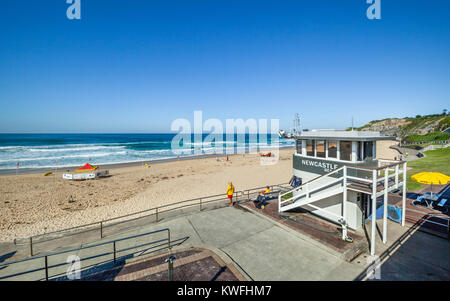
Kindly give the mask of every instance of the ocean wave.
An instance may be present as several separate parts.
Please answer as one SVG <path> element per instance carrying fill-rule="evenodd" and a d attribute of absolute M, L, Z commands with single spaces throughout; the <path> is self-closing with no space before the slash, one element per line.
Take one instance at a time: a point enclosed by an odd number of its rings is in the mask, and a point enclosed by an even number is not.
<path fill-rule="evenodd" d="M 121 152 L 110 153 L 100 153 L 80 154 L 76 155 L 56 156 L 49 157 L 27 158 L 18 158 L 0 159 L 0 162 L 11 162 L 15 163 L 25 161 L 30 161 L 57 160 L 61 160 L 69 158 L 85 158 L 100 157 L 104 157 L 114 155 L 121 155 L 126 154 L 126 150 Z"/>
<path fill-rule="evenodd" d="M 92 164 L 99 165 L 128 163 L 176 158 L 178 153 L 171 148 L 173 136 L 167 136 L 165 141 L 159 135 L 156 140 L 134 141 L 115 142 L 99 141 L 75 143 L 67 138 L 67 144 L 61 143 L 49 144 L 48 140 L 40 146 L 33 141 L 28 145 L 6 145 L 0 146 L 0 169 L 15 169 L 18 161 L 21 168 L 60 168 L 78 166 L 88 162 Z M 228 140 L 224 138 L 217 141 L 204 141 L 208 136 L 204 136 L 201 141 L 192 140 L 183 141 L 184 145 L 176 150 L 183 151 L 181 158 L 202 154 L 210 155 L 215 154 L 220 155 L 229 151 L 239 153 L 243 151 L 261 151 L 269 148 L 293 145 L 293 141 L 281 139 L 271 141 L 257 141 L 253 139 L 246 139 Z"/>

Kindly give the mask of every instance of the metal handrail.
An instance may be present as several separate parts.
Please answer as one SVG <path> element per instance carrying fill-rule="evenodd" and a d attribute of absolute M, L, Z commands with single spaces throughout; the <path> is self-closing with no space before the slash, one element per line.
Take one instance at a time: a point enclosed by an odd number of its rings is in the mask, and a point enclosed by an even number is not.
<path fill-rule="evenodd" d="M 450 218 L 446 218 L 430 214 L 430 215 L 420 217 L 416 222 L 429 223 L 433 224 L 447 228 L 447 238 L 450 239 Z M 426 218 L 428 217 L 435 218 L 443 220 L 447 222 L 446 224 L 440 223 L 436 221 L 432 221 Z M 408 217 L 412 219 L 415 219 L 415 217 L 407 214 L 405 214 L 405 217 Z M 418 211 L 414 211 L 412 212 L 416 212 Z"/>
<path fill-rule="evenodd" d="M 303 189 L 304 187 L 308 188 L 309 184 L 321 178 L 328 176 L 337 172 L 344 168 L 351 169 L 371 171 L 389 170 L 389 168 L 400 165 L 406 163 L 406 161 L 395 161 L 393 163 L 375 168 L 368 167 L 362 166 L 351 166 L 345 165 L 332 171 L 308 181 L 297 187 L 293 189 L 279 195 L 279 204 L 285 203 L 295 198 L 293 196 L 287 200 L 281 201 L 282 197 L 290 193 Z M 322 189 L 324 185 L 314 188 L 310 191 L 307 189 L 306 195 L 308 195 L 316 190 Z M 357 177 L 350 176 L 346 175 L 345 177 L 353 180 L 357 180 L 361 179 L 362 181 L 366 181 L 366 179 Z M 391 175 L 388 175 L 388 179 L 391 178 L 397 178 L 401 170 L 397 170 L 399 171 Z M 380 177 L 376 179 L 376 183 L 380 182 L 380 181 L 384 180 L 384 177 Z M 338 183 L 340 181 L 334 181 L 329 185 Z M 344 177 L 340 177 L 337 179 L 341 179 Z M 295 196 L 296 199 L 300 196 Z M 372 180 L 368 180 L 368 181 L 372 182 Z"/>
<path fill-rule="evenodd" d="M 52 268 L 67 264 L 68 263 L 60 263 L 48 266 L 48 258 L 52 256 L 72 252 L 76 252 L 82 250 L 96 247 L 109 244 L 113 244 L 113 251 L 100 254 L 80 259 L 80 262 L 86 260 L 107 255 L 113 254 L 113 260 L 107 260 L 106 262 L 117 262 L 116 254 L 120 252 L 138 248 L 143 246 L 150 245 L 162 242 L 167 241 L 167 247 L 170 253 L 171 248 L 170 229 L 168 228 L 163 229 L 157 230 L 145 233 L 117 239 L 105 242 L 98 243 L 90 245 L 77 248 L 39 255 L 31 257 L 16 260 L 4 263 L 0 263 L 0 268 L 4 266 L 8 266 L 22 262 L 34 260 L 41 258 L 45 259 L 45 263 L 44 267 L 39 268 L 13 274 L 5 276 L 0 276 L 0 280 L 34 272 L 38 271 L 45 270 L 46 280 L 50 279 L 49 278 L 48 270 Z M 167 231 L 167 238 L 153 241 L 135 246 L 126 248 L 120 250 L 116 250 L 116 243 L 118 242 L 162 232 Z M 161 246 L 166 244 L 158 245 L 155 247 Z M 135 251 L 130 254 L 136 253 Z M 59 276 L 55 275 L 51 277 Z"/>
<path fill-rule="evenodd" d="M 100 238 L 103 238 L 103 227 L 105 223 L 137 215 L 140 215 L 147 212 L 154 211 L 153 213 L 146 215 L 118 222 L 113 225 L 131 221 L 156 214 L 157 215 L 161 213 L 179 209 L 191 206 L 196 206 L 224 200 L 223 194 L 219 194 L 215 195 L 205 196 L 187 200 L 172 203 L 159 206 L 128 214 L 117 217 L 77 226 L 54 231 L 36 235 L 25 237 L 19 237 L 22 239 L 30 241 L 25 244 L 18 244 L 17 242 L 18 236 L 14 240 L 14 245 L 30 245 L 30 255 L 33 256 L 33 244 L 41 243 L 60 238 L 61 237 L 55 237 L 36 241 L 37 238 L 54 234 L 61 233 L 77 229 L 98 225 L 100 232 Z M 253 188 L 235 192 L 235 196 L 242 195 L 249 195 L 255 191 L 265 188 L 266 186 Z M 85 230 L 72 233 L 63 234 L 64 237 L 75 235 L 94 230 L 91 228 Z M 289 183 L 282 183 L 280 184 L 267 185 L 273 187 L 275 186 L 280 187 Z M 186 205 L 179 206 L 165 210 L 160 210 L 169 207 L 174 206 L 184 204 Z M 200 201 L 196 203 L 187 204 L 185 203 Z M 208 199 L 219 197 L 221 198 L 209 200 Z"/>
<path fill-rule="evenodd" d="M 386 168 L 393 167 L 397 165 L 400 165 L 407 162 L 408 161 L 396 161 L 396 162 L 386 165 L 377 167 L 357 166 L 359 165 L 353 166 L 350 167 L 358 167 L 362 169 L 371 170 L 381 170 Z"/>
<path fill-rule="evenodd" d="M 315 191 L 319 191 L 322 190 L 326 187 L 334 185 L 341 182 L 342 181 L 344 177 L 343 176 L 317 187 L 313 187 L 312 189 L 308 188 L 306 191 L 301 193 L 301 194 L 294 196 L 291 197 L 291 198 L 280 201 L 280 205 L 291 201 L 291 200 L 295 198 L 298 199 L 303 196 L 306 195 L 306 197 L 310 196 L 312 194 L 317 192 Z"/>
<path fill-rule="evenodd" d="M 424 144 L 429 143 L 442 144 L 449 143 L 450 141 L 450 140 L 435 140 L 431 141 L 420 141 L 414 142 L 400 143 L 399 146 L 401 147 L 407 145 L 409 145 Z"/>
<path fill-rule="evenodd" d="M 306 182 L 301 184 L 300 186 L 296 187 L 291 190 L 286 192 L 279 195 L 279 197 L 281 197 L 294 191 L 296 191 L 302 189 L 304 185 L 305 186 L 308 185 L 308 184 L 317 180 L 320 178 L 327 176 L 328 176 L 335 173 L 339 171 L 345 167 L 345 165 L 339 168 L 329 172 L 323 175 L 321 175 Z"/>

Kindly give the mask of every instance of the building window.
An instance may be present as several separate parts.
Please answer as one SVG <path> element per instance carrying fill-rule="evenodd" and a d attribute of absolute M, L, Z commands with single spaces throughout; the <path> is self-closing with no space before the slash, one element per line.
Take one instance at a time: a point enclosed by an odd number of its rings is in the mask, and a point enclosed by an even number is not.
<path fill-rule="evenodd" d="M 337 158 L 337 141 L 328 141 L 328 157 L 331 158 Z"/>
<path fill-rule="evenodd" d="M 365 160 L 374 158 L 373 157 L 373 142 L 371 141 L 369 142 L 364 142 L 364 152 L 363 159 Z"/>
<path fill-rule="evenodd" d="M 302 140 L 296 140 L 296 153 L 298 154 L 302 154 Z"/>
<path fill-rule="evenodd" d="M 357 161 L 362 161 L 362 159 L 363 161 L 361 152 L 362 144 L 364 142 L 357 142 Z"/>
<path fill-rule="evenodd" d="M 315 157 L 314 156 L 314 141 L 312 140 L 306 140 L 306 144 L 307 156 Z"/>
<path fill-rule="evenodd" d="M 340 160 L 351 161 L 352 147 L 352 142 L 350 141 L 340 141 Z"/>
<path fill-rule="evenodd" d="M 316 147 L 317 157 L 324 158 L 325 158 L 325 141 L 323 140 L 317 140 L 316 143 Z"/>

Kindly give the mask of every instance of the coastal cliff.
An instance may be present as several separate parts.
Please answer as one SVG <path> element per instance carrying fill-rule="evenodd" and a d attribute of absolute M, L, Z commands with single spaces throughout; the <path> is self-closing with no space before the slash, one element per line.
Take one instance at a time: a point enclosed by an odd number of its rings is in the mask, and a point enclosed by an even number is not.
<path fill-rule="evenodd" d="M 447 140 L 449 136 L 448 132 L 441 132 L 449 128 L 450 124 L 450 116 L 445 113 L 442 114 L 437 114 L 422 116 L 418 115 L 415 117 L 393 118 L 389 118 L 381 120 L 374 120 L 359 128 L 354 128 L 354 130 L 365 131 L 377 131 L 384 135 L 399 137 L 403 140 L 415 140 L 419 139 L 428 140 Z"/>

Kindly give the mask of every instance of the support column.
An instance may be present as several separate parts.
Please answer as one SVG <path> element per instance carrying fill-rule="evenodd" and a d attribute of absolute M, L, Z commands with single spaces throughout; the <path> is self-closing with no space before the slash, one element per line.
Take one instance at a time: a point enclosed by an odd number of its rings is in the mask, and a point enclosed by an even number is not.
<path fill-rule="evenodd" d="M 401 225 L 404 226 L 405 224 L 406 205 L 406 180 L 407 174 L 406 176 L 407 165 L 406 160 L 403 164 L 403 184 L 402 202 L 402 220 Z"/>
<path fill-rule="evenodd" d="M 278 211 L 280 214 L 281 210 L 281 194 L 279 194 L 278 197 Z"/>
<path fill-rule="evenodd" d="M 375 254 L 375 245 L 376 225 L 376 191 L 377 181 L 376 183 L 377 175 L 377 170 L 373 170 L 372 181 L 372 217 L 371 238 L 371 255 L 374 256 Z"/>
<path fill-rule="evenodd" d="M 351 160 L 352 162 L 356 162 L 357 160 L 358 155 L 357 152 L 357 143 L 359 142 L 355 141 L 350 142 L 352 143 L 351 150 Z"/>
<path fill-rule="evenodd" d="M 396 165 L 395 168 L 395 188 L 398 189 L 399 183 L 399 165 Z"/>
<path fill-rule="evenodd" d="M 340 141 L 338 140 L 336 140 L 337 144 L 337 160 L 340 160 Z"/>
<path fill-rule="evenodd" d="M 317 148 L 317 143 L 316 143 L 317 141 L 316 140 L 312 140 L 313 146 L 314 157 L 317 157 L 317 150 L 316 146 Z"/>
<path fill-rule="evenodd" d="M 360 143 L 361 147 L 360 152 L 360 157 L 363 162 L 365 160 L 364 155 L 364 142 L 361 141 Z"/>
<path fill-rule="evenodd" d="M 383 243 L 386 244 L 387 240 L 387 217 L 388 197 L 388 169 L 385 169 L 384 189 L 384 199 L 383 218 Z"/>
<path fill-rule="evenodd" d="M 343 173 L 343 207 L 342 213 L 344 221 L 344 223 L 342 226 L 342 238 L 344 241 L 347 237 L 347 168 L 344 164 Z"/>
<path fill-rule="evenodd" d="M 376 141 L 374 141 L 372 142 L 373 152 L 373 158 L 375 161 L 376 157 Z"/>

